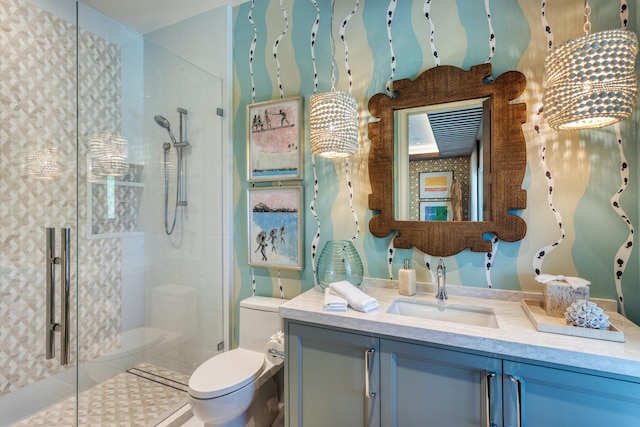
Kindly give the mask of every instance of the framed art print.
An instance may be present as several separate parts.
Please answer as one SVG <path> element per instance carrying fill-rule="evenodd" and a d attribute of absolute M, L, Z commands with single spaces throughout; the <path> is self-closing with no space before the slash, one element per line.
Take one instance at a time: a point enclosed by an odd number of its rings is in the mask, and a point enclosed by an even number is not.
<path fill-rule="evenodd" d="M 302 97 L 299 96 L 251 104 L 247 106 L 247 178 L 249 182 L 267 181 L 301 180 L 303 176 L 302 172 L 303 164 L 302 144 L 303 132 L 301 128 L 302 122 Z"/>
<path fill-rule="evenodd" d="M 420 203 L 420 221 L 448 221 L 452 220 L 453 213 L 452 209 L 452 205 L 450 201 L 425 201 Z"/>
<path fill-rule="evenodd" d="M 303 191 L 301 186 L 293 186 L 289 187 L 274 187 L 248 188 L 248 264 L 259 267 L 301 270 L 303 266 L 302 241 L 302 223 L 303 215 L 302 211 Z"/>
<path fill-rule="evenodd" d="M 451 192 L 450 192 L 453 176 L 453 171 L 442 171 L 440 172 L 420 172 L 419 177 L 420 192 L 419 199 L 434 199 L 451 198 Z"/>

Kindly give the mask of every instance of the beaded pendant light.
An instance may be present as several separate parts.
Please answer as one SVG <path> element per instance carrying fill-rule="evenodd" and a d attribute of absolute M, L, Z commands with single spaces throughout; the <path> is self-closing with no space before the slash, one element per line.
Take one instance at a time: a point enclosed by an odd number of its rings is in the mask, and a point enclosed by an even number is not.
<path fill-rule="evenodd" d="M 312 95 L 309 103 L 310 115 L 310 139 L 311 151 L 313 155 L 324 157 L 349 157 L 358 150 L 358 117 L 356 100 L 351 94 L 335 89 L 335 45 L 333 35 L 333 17 L 335 0 L 332 0 L 331 9 L 331 21 L 330 25 L 332 62 L 331 75 L 332 91 Z"/>
<path fill-rule="evenodd" d="M 630 116 L 637 97 L 637 84 L 635 70 L 635 61 L 638 51 L 638 41 L 635 32 L 624 30 L 608 30 L 590 34 L 590 7 L 585 0 L 585 36 L 569 40 L 548 53 L 545 59 L 546 90 L 543 97 L 544 113 L 547 121 L 554 130 L 574 130 L 603 127 L 625 119 Z"/>

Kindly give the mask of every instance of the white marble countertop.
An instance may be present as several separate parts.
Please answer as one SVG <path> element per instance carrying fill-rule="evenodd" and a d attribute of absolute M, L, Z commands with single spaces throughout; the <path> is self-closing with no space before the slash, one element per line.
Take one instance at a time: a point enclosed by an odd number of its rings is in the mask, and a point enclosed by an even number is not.
<path fill-rule="evenodd" d="M 444 304 L 465 304 L 493 308 L 499 328 L 485 327 L 388 314 L 387 310 L 396 298 L 416 300 L 433 301 L 435 293 L 431 284 L 419 285 L 417 294 L 409 298 L 397 293 L 397 281 L 365 279 L 360 289 L 379 300 L 380 308 L 374 312 L 364 313 L 349 308 L 347 312 L 324 312 L 323 307 L 324 293 L 312 289 L 280 306 L 280 315 L 287 319 L 347 329 L 357 332 L 383 335 L 483 352 L 504 357 L 514 357 L 634 377 L 640 380 L 640 327 L 615 312 L 615 301 L 609 306 L 606 301 L 594 300 L 605 309 L 612 323 L 624 333 L 624 343 L 542 332 L 536 330 L 520 305 L 523 298 L 541 300 L 542 294 L 536 294 L 447 285 L 448 300 Z"/>

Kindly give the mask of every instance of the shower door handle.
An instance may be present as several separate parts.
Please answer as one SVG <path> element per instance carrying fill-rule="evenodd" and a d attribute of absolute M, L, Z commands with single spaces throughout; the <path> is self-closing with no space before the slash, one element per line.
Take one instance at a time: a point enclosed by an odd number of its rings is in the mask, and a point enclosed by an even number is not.
<path fill-rule="evenodd" d="M 45 355 L 46 359 L 52 359 L 55 355 L 55 344 L 54 340 L 55 332 L 60 332 L 61 336 L 60 357 L 60 362 L 63 366 L 69 363 L 69 305 L 70 283 L 70 228 L 62 228 L 61 251 L 61 257 L 55 256 L 55 228 L 46 228 L 46 329 L 46 344 Z M 61 265 L 60 319 L 60 323 L 55 322 L 55 268 L 57 264 Z"/>

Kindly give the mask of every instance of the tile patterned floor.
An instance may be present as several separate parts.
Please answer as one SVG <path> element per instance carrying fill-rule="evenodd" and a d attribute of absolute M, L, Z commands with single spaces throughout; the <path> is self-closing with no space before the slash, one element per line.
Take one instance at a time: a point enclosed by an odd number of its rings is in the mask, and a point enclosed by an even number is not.
<path fill-rule="evenodd" d="M 88 390 L 79 395 L 78 426 L 130 427 L 137 426 L 143 427 L 155 425 L 187 401 L 186 388 L 189 376 L 170 371 L 144 362 L 134 368 Z M 14 425 L 14 427 L 65 427 L 75 425 L 75 396 Z"/>

